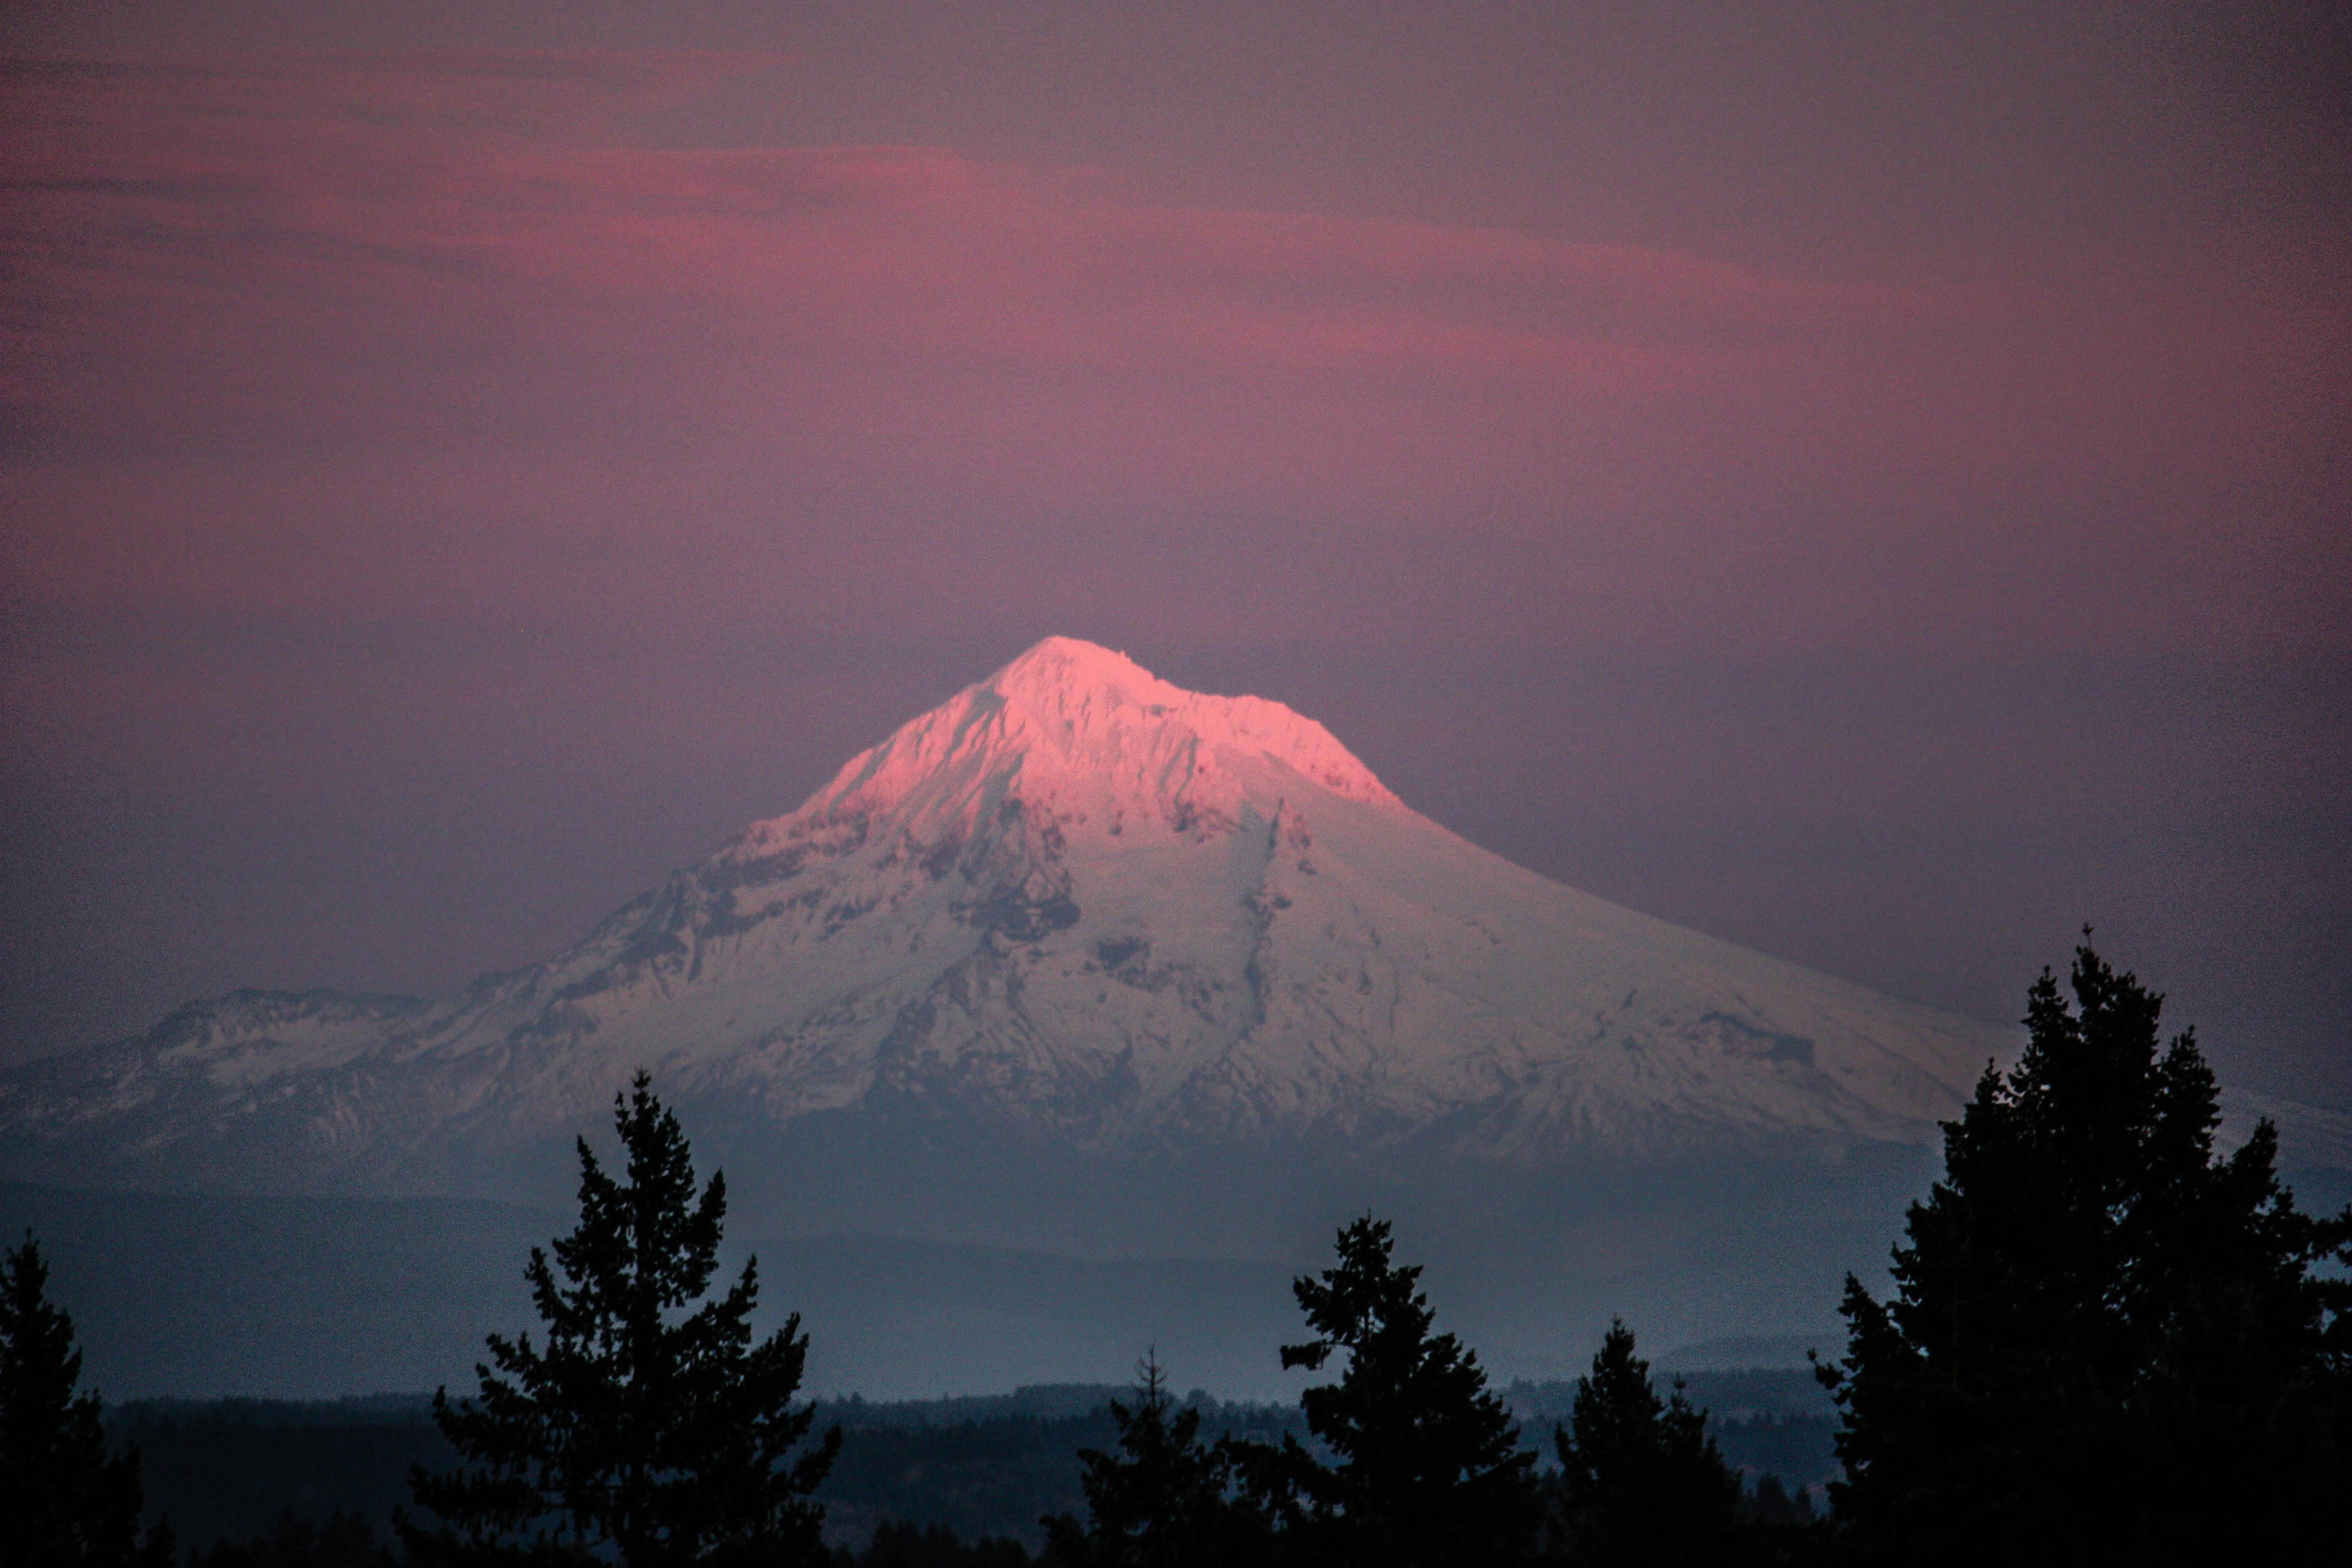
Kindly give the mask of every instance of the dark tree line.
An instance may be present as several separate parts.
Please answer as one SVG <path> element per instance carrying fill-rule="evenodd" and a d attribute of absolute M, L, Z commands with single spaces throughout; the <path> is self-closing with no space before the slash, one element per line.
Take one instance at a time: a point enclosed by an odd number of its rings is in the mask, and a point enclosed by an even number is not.
<path fill-rule="evenodd" d="M 1059 1568 L 1161 1568 L 1206 1563 L 1312 1568 L 1420 1568 L 1420 1564 L 1667 1563 L 1770 1561 L 1775 1542 L 1808 1531 L 1811 1517 L 1774 1484 L 1751 1500 L 1678 1388 L 1661 1400 L 1624 1325 L 1614 1324 L 1553 1441 L 1560 1468 L 1546 1475 L 1471 1352 L 1437 1331 L 1415 1268 L 1394 1264 L 1389 1226 L 1368 1217 L 1339 1233 L 1338 1266 L 1295 1287 L 1316 1341 L 1283 1349 L 1286 1363 L 1319 1369 L 1343 1351 L 1348 1362 L 1334 1381 L 1307 1390 L 1301 1400 L 1312 1444 L 1201 1437 L 1199 1411 L 1175 1406 L 1156 1362 L 1146 1362 L 1132 1405 L 1114 1404 L 1120 1451 L 1084 1454 L 1087 1521 L 1051 1520 L 1046 1561 Z"/>
<path fill-rule="evenodd" d="M 1200 1409 L 1177 1405 L 1156 1360 L 1146 1360 L 1133 1399 L 1112 1404 L 1117 1450 L 1082 1452 L 1085 1516 L 1048 1519 L 1045 1561 L 1067 1568 L 1765 1563 L 2344 1560 L 2352 1474 L 2352 1215 L 2305 1216 L 2278 1182 L 2271 1125 L 2223 1157 L 2214 1079 L 2189 1033 L 2160 1045 L 2161 999 L 2083 946 L 2064 986 L 2047 971 L 2030 994 L 2028 1047 L 2008 1074 L 1990 1068 L 1946 1138 L 1946 1175 L 1909 1212 L 1885 1300 L 1847 1279 L 1845 1356 L 1819 1369 L 1843 1417 L 1828 1518 L 1766 1476 L 1748 1490 L 1679 1384 L 1661 1392 L 1624 1324 L 1612 1325 L 1541 1466 L 1471 1351 L 1438 1329 L 1416 1268 L 1396 1262 L 1389 1225 L 1367 1215 L 1339 1233 L 1334 1266 L 1294 1286 L 1311 1338 L 1280 1350 L 1283 1364 L 1331 1374 L 1301 1396 L 1307 1439 L 1203 1435 Z M 415 1472 L 399 1554 L 417 1563 L 836 1563 L 882 1568 L 1008 1568 L 1029 1558 L 1020 1544 L 886 1524 L 860 1555 L 828 1552 L 813 1498 L 840 1446 L 796 1400 L 808 1345 L 796 1319 L 755 1344 L 756 1265 L 714 1299 L 724 1179 L 698 1189 L 684 1133 L 641 1077 L 614 1110 L 627 1168 L 615 1179 L 583 1142 L 580 1225 L 528 1266 L 544 1338 L 492 1336 L 472 1399 L 436 1398 L 435 1419 L 465 1462 L 452 1472 Z M 46 1268 L 29 1237 L 0 1268 L 0 1528 L 8 1563 L 157 1564 L 171 1560 L 169 1535 L 141 1531 L 137 1458 L 109 1452 L 65 1315 L 46 1300 Z M 376 1568 L 397 1558 L 360 1517 L 287 1518 L 273 1536 L 196 1556 L 205 1568 Z"/>

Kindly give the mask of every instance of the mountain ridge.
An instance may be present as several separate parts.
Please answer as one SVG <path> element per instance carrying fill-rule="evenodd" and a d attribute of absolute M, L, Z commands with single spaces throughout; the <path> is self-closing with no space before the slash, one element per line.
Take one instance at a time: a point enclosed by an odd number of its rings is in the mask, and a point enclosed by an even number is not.
<path fill-rule="evenodd" d="M 594 1124 L 614 1087 L 643 1065 L 672 1093 L 777 1129 L 821 1113 L 968 1114 L 1087 1149 L 1433 1142 L 1450 1155 L 1534 1166 L 1587 1153 L 1641 1159 L 1698 1149 L 1925 1144 L 2008 1037 L 1625 910 L 1502 860 L 1412 811 L 1321 725 L 1266 699 L 1189 693 L 1108 648 L 1051 637 L 856 756 L 796 809 L 748 828 L 608 917 L 572 949 L 437 999 L 236 993 L 184 1006 L 137 1039 L 0 1076 L 0 1134 L 26 1174 L 73 1159 L 172 1172 L 309 1169 L 320 1181 L 443 1189 L 460 1167 L 496 1190 L 499 1154 Z"/>

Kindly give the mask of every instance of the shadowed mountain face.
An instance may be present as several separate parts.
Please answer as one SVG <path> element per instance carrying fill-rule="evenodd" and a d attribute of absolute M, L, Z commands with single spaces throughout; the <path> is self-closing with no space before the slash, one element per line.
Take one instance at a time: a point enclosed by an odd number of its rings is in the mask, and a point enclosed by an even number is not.
<path fill-rule="evenodd" d="M 642 1065 L 739 1165 L 773 1165 L 812 1141 L 874 1152 L 888 1129 L 1044 1152 L 1190 1161 L 1307 1150 L 1342 1159 L 1381 1150 L 1532 1172 L 1573 1162 L 1926 1144 L 2005 1037 L 1626 911 L 1500 861 L 1407 808 L 1322 727 L 1272 701 L 1184 692 L 1103 647 L 1051 638 L 856 758 L 796 812 L 760 825 L 614 915 L 572 951 L 438 1001 L 242 993 L 189 1005 L 136 1041 L 22 1068 L 0 1081 L 0 1129 L 12 1174 L 284 1190 L 538 1194 L 574 1131 L 598 1123 L 614 1090 Z"/>

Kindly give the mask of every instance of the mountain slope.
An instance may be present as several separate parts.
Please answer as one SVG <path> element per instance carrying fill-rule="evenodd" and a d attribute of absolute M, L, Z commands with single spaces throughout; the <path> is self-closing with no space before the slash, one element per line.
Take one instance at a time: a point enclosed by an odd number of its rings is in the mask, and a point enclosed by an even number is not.
<path fill-rule="evenodd" d="M 1411 1144 L 1459 1159 L 1538 1168 L 1574 1156 L 1925 1143 L 2007 1037 L 1611 906 L 1499 860 L 1410 810 L 1322 727 L 1272 701 L 1187 693 L 1106 648 L 1052 638 L 860 755 L 795 812 L 761 824 L 614 914 L 571 952 L 436 1001 L 241 993 L 185 1007 L 142 1038 L 0 1078 L 0 1136 L 11 1171 L 49 1176 L 499 1192 L 510 1157 L 594 1123 L 617 1084 L 644 1065 L 669 1094 L 755 1133 L 837 1114 L 973 1121 L 1067 1148 L 1108 1152 Z"/>

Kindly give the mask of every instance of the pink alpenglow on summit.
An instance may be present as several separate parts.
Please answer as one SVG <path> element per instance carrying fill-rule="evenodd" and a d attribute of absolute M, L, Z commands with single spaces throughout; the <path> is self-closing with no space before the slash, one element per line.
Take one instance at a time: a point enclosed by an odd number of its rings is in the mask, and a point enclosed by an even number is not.
<path fill-rule="evenodd" d="M 1270 766 L 1348 799 L 1403 809 L 1402 803 L 1322 726 L 1274 701 L 1194 694 L 1158 679 L 1123 655 L 1077 639 L 1052 637 L 999 671 L 856 758 L 797 811 L 749 830 L 741 847 L 749 852 L 846 820 L 885 815 L 908 834 L 970 834 L 1008 800 L 1122 829 L 1129 819 L 1189 823 L 1208 816 L 1231 826 L 1247 801 L 1244 773 L 1254 778 Z"/>
<path fill-rule="evenodd" d="M 2007 1037 L 2003 1031 L 1901 1002 L 1623 910 L 1505 862 L 1408 808 L 1320 725 L 1272 700 L 1189 693 L 1105 647 L 1053 637 L 862 753 L 793 813 L 762 823 L 612 916 L 575 949 L 434 1002 L 239 994 L 184 1009 L 144 1037 L 76 1059 L 0 1100 L 12 1146 L 74 1147 L 96 1162 L 233 1171 L 261 1161 L 379 1186 L 461 1185 L 512 1149 L 583 1126 L 634 1069 L 648 1067 L 677 1102 L 721 1106 L 731 1122 L 785 1128 L 812 1114 L 921 1107 L 1078 1149 L 1409 1143 L 1452 1158 L 1521 1165 L 1717 1151 L 1926 1144 Z"/>

